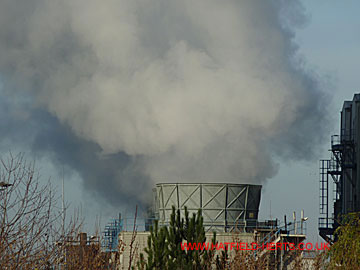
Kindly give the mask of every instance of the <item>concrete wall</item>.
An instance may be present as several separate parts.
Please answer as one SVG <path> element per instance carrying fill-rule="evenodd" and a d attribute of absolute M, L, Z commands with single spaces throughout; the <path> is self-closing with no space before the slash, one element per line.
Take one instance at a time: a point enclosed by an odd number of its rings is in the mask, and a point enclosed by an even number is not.
<path fill-rule="evenodd" d="M 120 266 L 116 269 L 128 269 L 129 264 L 130 252 L 130 245 L 133 233 L 132 232 L 128 232 L 122 231 L 119 236 L 119 240 L 122 244 L 123 250 L 120 256 Z M 221 233 L 217 233 L 216 238 L 219 243 L 232 242 L 243 242 L 250 243 L 254 241 L 254 233 L 240 233 L 236 234 L 230 233 L 223 233 L 219 232 Z M 135 266 L 135 264 L 139 257 L 140 253 L 143 253 L 146 259 L 146 255 L 143 248 L 147 247 L 147 239 L 151 232 L 138 232 L 134 243 L 133 247 L 137 247 L 137 251 L 135 257 L 133 265 Z M 207 242 L 211 242 L 212 236 L 213 238 L 213 233 L 206 233 Z"/>

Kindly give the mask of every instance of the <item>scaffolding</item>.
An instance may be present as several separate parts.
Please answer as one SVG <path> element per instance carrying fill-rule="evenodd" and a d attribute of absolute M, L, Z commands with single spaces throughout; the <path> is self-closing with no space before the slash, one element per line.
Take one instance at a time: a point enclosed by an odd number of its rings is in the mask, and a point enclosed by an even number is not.
<path fill-rule="evenodd" d="M 118 219 L 111 219 L 107 225 L 105 227 L 105 231 L 104 229 L 103 234 L 102 249 L 106 252 L 114 252 L 118 251 L 119 239 L 119 233 L 122 231 L 123 227 L 123 221 L 120 215 Z"/>
<path fill-rule="evenodd" d="M 103 232 L 102 233 L 103 237 L 101 243 L 102 250 L 105 252 L 115 252 L 119 250 L 119 239 L 121 232 L 126 232 L 130 231 L 143 232 L 150 231 L 150 227 L 154 224 L 155 219 L 150 217 L 136 217 L 132 216 L 128 217 L 129 216 L 119 214 L 119 217 L 116 219 L 110 219 Z"/>

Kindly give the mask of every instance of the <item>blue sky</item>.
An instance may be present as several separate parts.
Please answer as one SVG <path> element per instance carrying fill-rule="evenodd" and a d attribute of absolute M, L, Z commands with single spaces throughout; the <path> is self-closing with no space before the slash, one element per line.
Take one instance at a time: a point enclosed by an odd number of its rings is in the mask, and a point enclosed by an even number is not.
<path fill-rule="evenodd" d="M 324 145 L 323 151 L 318 154 L 318 160 L 329 158 L 328 150 L 330 142 L 330 135 L 339 133 L 339 114 L 344 100 L 351 100 L 354 94 L 360 92 L 360 78 L 359 74 L 360 56 L 360 17 L 358 13 L 360 9 L 360 1 L 315 1 L 308 0 L 302 1 L 308 15 L 309 19 L 305 26 L 297 30 L 295 39 L 299 47 L 300 54 L 305 58 L 309 67 L 326 80 L 329 88 L 328 93 L 334 97 L 329 105 L 332 119 L 332 131 Z M 262 217 L 267 219 L 270 215 L 270 200 L 271 202 L 271 215 L 282 220 L 284 214 L 291 218 L 294 210 L 299 217 L 301 209 L 305 209 L 305 215 L 309 217 L 307 224 L 309 241 L 321 241 L 317 233 L 317 221 L 319 210 L 319 173 L 319 168 L 317 159 L 309 162 L 289 163 L 281 163 L 279 174 L 267 182 L 264 188 L 260 211 Z"/>

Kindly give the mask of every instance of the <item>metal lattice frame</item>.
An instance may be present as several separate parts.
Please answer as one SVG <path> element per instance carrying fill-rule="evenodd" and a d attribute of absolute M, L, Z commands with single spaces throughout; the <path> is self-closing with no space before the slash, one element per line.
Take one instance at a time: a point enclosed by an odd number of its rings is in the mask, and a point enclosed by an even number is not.
<path fill-rule="evenodd" d="M 360 129 L 359 110 L 360 94 L 355 94 L 353 101 L 345 101 L 341 113 L 341 131 L 340 135 L 333 135 L 331 138 L 331 160 L 320 160 L 320 205 L 319 232 L 320 236 L 326 241 L 331 242 L 335 241 L 334 233 L 339 224 L 342 215 L 351 212 L 355 212 L 360 210 L 359 196 L 360 192 L 359 182 L 360 176 L 358 169 L 359 157 L 359 134 Z M 334 184 L 333 203 L 333 207 L 329 207 L 330 202 L 329 197 L 330 193 L 329 184 L 331 178 Z"/>
<path fill-rule="evenodd" d="M 204 225 L 207 230 L 216 231 L 230 231 L 236 227 L 245 227 L 247 223 L 256 222 L 259 209 L 261 189 L 261 185 L 235 184 L 212 184 L 208 183 L 186 184 L 176 184 L 165 183 L 156 185 L 155 196 L 155 207 L 154 211 L 156 216 L 159 220 L 159 225 L 168 225 L 173 206 L 184 214 L 185 205 L 191 214 L 196 212 L 201 209 L 204 220 Z"/>

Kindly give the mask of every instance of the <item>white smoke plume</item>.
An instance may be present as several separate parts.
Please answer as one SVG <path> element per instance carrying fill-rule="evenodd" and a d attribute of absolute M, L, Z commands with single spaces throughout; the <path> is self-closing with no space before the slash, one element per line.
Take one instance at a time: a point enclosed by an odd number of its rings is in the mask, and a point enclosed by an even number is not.
<path fill-rule="evenodd" d="M 160 181 L 219 181 L 260 183 L 276 174 L 277 167 L 274 156 L 306 158 L 312 154 L 323 130 L 324 95 L 315 76 L 309 73 L 297 53 L 297 47 L 293 40 L 293 29 L 305 21 L 304 11 L 298 1 L 256 0 L 177 0 L 25 0 L 21 1 L 1 0 L 0 8 L 0 76 L 8 95 L 32 95 L 34 106 L 48 111 L 80 138 L 98 144 L 103 155 L 123 153 L 131 158 L 133 174 L 144 175 L 148 185 Z M 120 177 L 111 183 L 120 182 L 124 186 L 133 184 L 127 177 Z M 130 191 L 136 196 L 139 185 Z"/>

